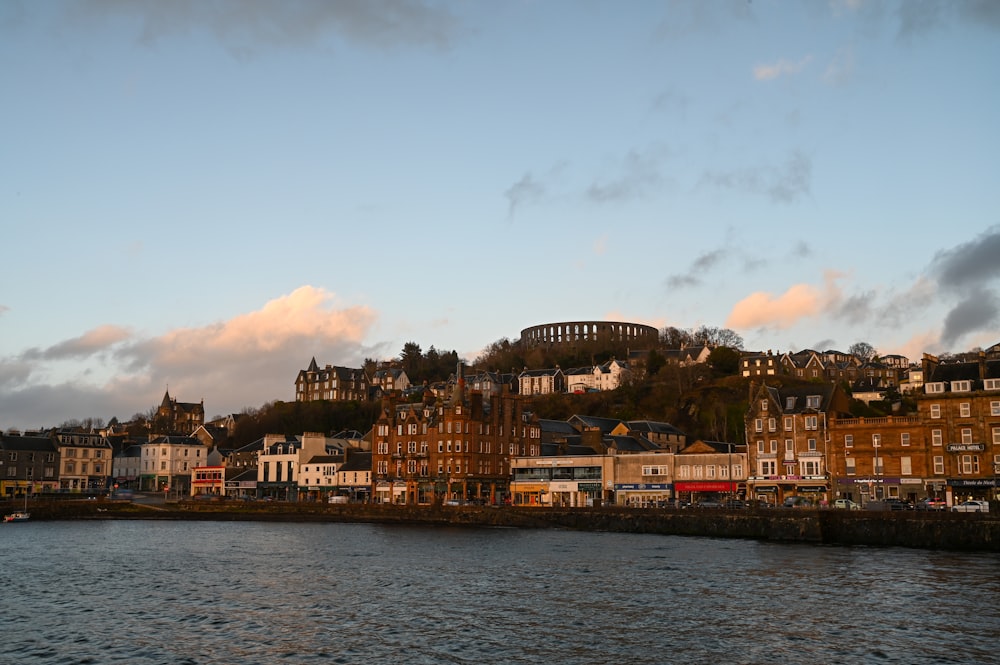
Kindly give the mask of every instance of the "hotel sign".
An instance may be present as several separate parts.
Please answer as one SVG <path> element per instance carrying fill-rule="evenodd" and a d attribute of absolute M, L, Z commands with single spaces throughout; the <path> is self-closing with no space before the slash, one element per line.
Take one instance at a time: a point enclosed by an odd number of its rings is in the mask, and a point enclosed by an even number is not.
<path fill-rule="evenodd" d="M 947 450 L 950 452 L 981 452 L 985 451 L 985 444 L 979 443 L 952 443 L 947 445 Z"/>

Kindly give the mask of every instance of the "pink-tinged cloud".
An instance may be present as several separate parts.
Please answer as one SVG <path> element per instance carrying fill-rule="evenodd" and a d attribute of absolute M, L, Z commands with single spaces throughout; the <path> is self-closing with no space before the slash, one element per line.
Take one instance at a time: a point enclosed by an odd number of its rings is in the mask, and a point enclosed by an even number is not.
<path fill-rule="evenodd" d="M 736 304 L 725 322 L 725 327 L 735 329 L 759 328 L 763 327 L 781 329 L 791 328 L 802 319 L 817 316 L 820 312 L 825 299 L 823 293 L 815 287 L 805 284 L 791 286 L 784 294 L 776 297 L 769 293 L 755 292 Z"/>
<path fill-rule="evenodd" d="M 756 80 L 772 80 L 783 76 L 796 74 L 801 71 L 808 65 L 811 60 L 811 56 L 806 56 L 797 62 L 792 62 L 787 60 L 783 60 L 770 64 L 756 65 L 753 70 L 753 75 Z"/>
<path fill-rule="evenodd" d="M 290 294 L 271 300 L 259 310 L 238 316 L 230 320 L 199 328 L 177 329 L 149 342 L 147 348 L 155 354 L 150 359 L 157 364 L 186 366 L 209 359 L 242 357 L 248 354 L 265 354 L 294 349 L 296 344 L 309 342 L 307 346 L 335 343 L 344 346 L 359 345 L 377 316 L 369 307 L 360 306 L 338 309 L 330 308 L 336 297 L 327 290 L 306 285 L 297 289 Z"/>
<path fill-rule="evenodd" d="M 66 340 L 50 347 L 42 353 L 43 357 L 50 360 L 74 357 L 83 357 L 92 355 L 108 349 L 118 343 L 127 340 L 132 335 L 127 328 L 108 324 L 95 328 L 76 338 Z"/>

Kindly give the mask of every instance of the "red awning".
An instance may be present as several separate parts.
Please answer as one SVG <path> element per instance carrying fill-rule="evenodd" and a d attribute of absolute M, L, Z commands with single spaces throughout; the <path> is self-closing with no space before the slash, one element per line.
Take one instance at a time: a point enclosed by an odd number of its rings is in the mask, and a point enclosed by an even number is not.
<path fill-rule="evenodd" d="M 737 491 L 737 483 L 714 481 L 702 481 L 700 482 L 675 482 L 674 487 L 675 491 L 682 492 L 733 492 Z"/>

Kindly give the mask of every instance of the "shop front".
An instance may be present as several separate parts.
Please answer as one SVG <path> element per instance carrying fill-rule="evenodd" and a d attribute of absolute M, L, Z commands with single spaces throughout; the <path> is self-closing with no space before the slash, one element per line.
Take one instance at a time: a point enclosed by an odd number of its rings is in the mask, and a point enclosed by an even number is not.
<path fill-rule="evenodd" d="M 634 507 L 664 507 L 672 503 L 674 488 L 673 483 L 623 483 L 614 485 L 615 499 L 615 504 Z"/>
<path fill-rule="evenodd" d="M 949 478 L 947 482 L 948 505 L 953 505 L 968 500 L 998 500 L 997 490 L 998 484 L 997 479 L 991 478 L 980 478 L 976 479 L 964 478 Z"/>
<path fill-rule="evenodd" d="M 548 483 L 530 482 L 522 482 L 514 481 L 510 485 L 513 505 L 522 506 L 541 506 L 550 504 L 550 496 L 548 487 Z"/>
<path fill-rule="evenodd" d="M 712 498 L 718 498 L 724 500 L 742 498 L 746 488 L 737 482 L 721 481 L 675 481 L 674 488 L 677 498 L 695 504 L 700 500 Z"/>

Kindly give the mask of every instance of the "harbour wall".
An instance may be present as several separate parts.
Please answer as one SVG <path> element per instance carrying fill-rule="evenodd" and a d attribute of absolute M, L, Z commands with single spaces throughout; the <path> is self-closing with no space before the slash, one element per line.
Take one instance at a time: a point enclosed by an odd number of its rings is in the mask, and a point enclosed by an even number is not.
<path fill-rule="evenodd" d="M 745 510 L 685 509 L 631 509 L 612 507 L 580 508 L 538 508 L 467 506 L 405 506 L 370 504 L 341 504 L 238 502 L 183 502 L 149 505 L 110 501 L 62 501 L 50 503 L 41 502 L 30 507 L 32 520 L 103 519 L 310 521 L 422 524 L 436 526 L 543 528 L 745 539 L 779 542 L 850 546 L 901 547 L 963 551 L 1000 552 L 1000 515 L 910 511 L 890 512 L 784 509 Z M 4 513 L 19 509 L 10 504 L 0 507 Z"/>

